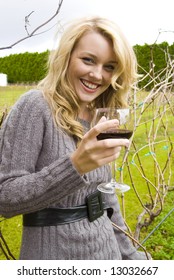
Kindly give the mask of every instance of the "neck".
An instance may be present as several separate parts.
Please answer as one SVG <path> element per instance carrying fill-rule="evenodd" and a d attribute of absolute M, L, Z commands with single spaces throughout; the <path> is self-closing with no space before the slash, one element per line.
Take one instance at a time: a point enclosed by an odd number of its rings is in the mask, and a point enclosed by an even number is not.
<path fill-rule="evenodd" d="M 79 118 L 90 122 L 91 120 L 91 116 L 92 118 L 91 113 L 91 112 L 87 105 L 85 107 L 81 108 L 79 115 Z"/>

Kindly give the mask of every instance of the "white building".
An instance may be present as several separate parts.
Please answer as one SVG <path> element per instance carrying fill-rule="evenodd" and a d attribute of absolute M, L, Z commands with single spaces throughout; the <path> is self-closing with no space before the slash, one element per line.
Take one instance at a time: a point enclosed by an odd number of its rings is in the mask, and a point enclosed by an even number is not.
<path fill-rule="evenodd" d="M 7 74 L 0 73 L 0 86 L 7 86 Z"/>

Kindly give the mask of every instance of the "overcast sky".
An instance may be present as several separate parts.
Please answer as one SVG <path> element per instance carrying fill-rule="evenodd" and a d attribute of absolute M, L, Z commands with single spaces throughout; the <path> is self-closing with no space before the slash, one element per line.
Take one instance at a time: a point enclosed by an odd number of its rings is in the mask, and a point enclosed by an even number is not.
<path fill-rule="evenodd" d="M 133 45 L 138 44 L 142 45 L 146 43 L 150 44 L 154 43 L 158 36 L 160 30 L 166 32 L 161 32 L 157 42 L 158 43 L 166 41 L 171 45 L 174 41 L 174 0 L 64 0 L 59 15 L 48 25 L 40 30 L 40 33 L 49 29 L 50 30 L 32 38 L 26 40 L 9 50 L 4 51 L 0 50 L 0 56 L 8 55 L 12 53 L 31 52 L 39 51 L 40 52 L 53 48 L 55 44 L 55 35 L 58 28 L 72 19 L 90 15 L 100 15 L 114 20 L 121 28 L 131 44 Z M 0 47 L 5 47 L 10 45 L 26 35 L 24 18 L 33 11 L 29 19 L 28 31 L 31 31 L 51 17 L 55 12 L 57 8 L 59 0 L 0 0 Z M 59 22 L 59 25 L 55 23 Z"/>

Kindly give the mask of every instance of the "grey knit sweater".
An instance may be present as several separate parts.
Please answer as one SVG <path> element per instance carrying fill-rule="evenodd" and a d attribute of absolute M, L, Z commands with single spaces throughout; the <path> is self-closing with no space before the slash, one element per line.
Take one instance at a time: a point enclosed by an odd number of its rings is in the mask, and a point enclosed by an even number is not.
<path fill-rule="evenodd" d="M 26 92 L 13 107 L 2 127 L 0 137 L 0 214 L 6 217 L 10 217 L 21 214 L 32 212 L 49 207 L 58 207 L 65 208 L 84 204 L 86 195 L 95 191 L 98 184 L 109 179 L 108 171 L 106 166 L 97 169 L 82 176 L 81 177 L 71 163 L 70 154 L 76 149 L 74 139 L 56 128 L 53 121 L 50 109 L 41 92 L 37 90 Z M 111 222 L 106 213 L 104 215 L 93 222 L 89 222 L 87 218 L 68 224 L 56 226 L 44 227 L 24 227 L 22 241 L 20 259 L 60 259 L 64 260 L 81 259 L 104 259 L 108 260 L 112 259 L 146 259 L 144 252 L 137 252 L 129 238 L 119 231 L 113 229 Z M 111 220 L 125 230 L 126 230 L 120 211 L 116 195 L 105 195 L 106 202 L 115 210 Z M 88 129 L 90 124 L 82 120 L 84 126 Z"/>

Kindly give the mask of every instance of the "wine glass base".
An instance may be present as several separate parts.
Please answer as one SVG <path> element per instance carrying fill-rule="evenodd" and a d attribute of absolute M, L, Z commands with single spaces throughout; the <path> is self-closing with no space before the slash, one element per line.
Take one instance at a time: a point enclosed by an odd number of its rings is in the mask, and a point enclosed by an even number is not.
<path fill-rule="evenodd" d="M 113 193 L 117 192 L 118 193 L 122 193 L 126 192 L 130 190 L 130 186 L 128 186 L 128 185 L 115 182 L 111 182 L 107 183 L 103 183 L 97 186 L 97 188 L 100 192 L 113 194 Z"/>
<path fill-rule="evenodd" d="M 130 186 L 129 186 L 125 184 L 118 183 L 116 188 L 116 192 L 118 193 L 122 193 L 126 192 L 130 190 Z"/>
<path fill-rule="evenodd" d="M 100 192 L 113 194 L 114 192 L 115 194 L 115 184 L 110 182 L 111 183 L 103 183 L 97 186 L 97 188 Z"/>

